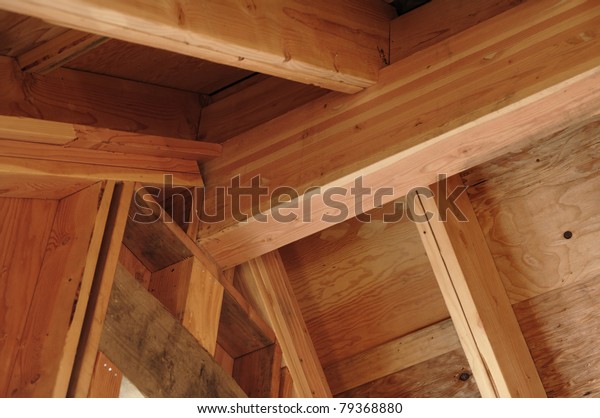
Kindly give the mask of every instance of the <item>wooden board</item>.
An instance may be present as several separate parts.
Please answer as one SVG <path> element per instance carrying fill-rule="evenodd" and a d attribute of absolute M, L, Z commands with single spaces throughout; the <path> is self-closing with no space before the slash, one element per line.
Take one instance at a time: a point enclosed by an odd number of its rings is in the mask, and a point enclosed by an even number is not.
<path fill-rule="evenodd" d="M 451 320 L 445 320 L 379 346 L 334 364 L 324 370 L 333 393 L 337 394 L 387 376 L 442 355 L 461 348 L 457 335 Z"/>
<path fill-rule="evenodd" d="M 0 13 L 0 55 L 5 56 L 15 57 L 52 39 L 68 30 L 63 27 L 56 26 L 44 21 L 26 16 L 16 14 L 1 10 Z"/>
<path fill-rule="evenodd" d="M 390 27 L 391 32 L 390 37 L 391 46 L 390 51 L 390 59 L 392 63 L 396 62 L 426 47 L 439 43 L 452 36 L 522 3 L 525 0 L 434 0 L 419 7 L 418 11 L 402 15 L 392 21 Z"/>
<path fill-rule="evenodd" d="M 101 187 L 99 183 L 59 201 L 50 236 L 46 245 L 44 257 L 35 288 L 12 371 L 8 392 L 13 396 L 23 397 L 28 396 L 34 397 L 65 396 L 68 382 L 59 382 L 59 369 L 64 373 L 62 361 L 70 361 L 62 356 L 70 351 L 66 341 L 72 325 L 77 326 L 77 321 L 73 321 L 79 307 L 78 298 L 84 298 L 84 271 L 88 260 L 87 256 L 95 224 Z M 80 286 L 83 292 L 80 296 Z M 75 355 L 74 349 L 70 355 Z"/>
<path fill-rule="evenodd" d="M 0 115 L 18 116 L 85 125 L 153 135 L 164 135 L 177 138 L 195 139 L 200 116 L 200 103 L 196 94 L 117 78 L 113 78 L 80 71 L 60 69 L 46 75 L 22 74 L 14 59 L 0 56 L 0 83 L 3 87 L 3 98 L 0 102 Z"/>
<path fill-rule="evenodd" d="M 54 200 L 44 200 L 5 198 L 0 198 L 0 209 L 3 215 L 0 221 L 0 269 L 1 273 L 0 286 L 0 309 L 3 313 L 0 317 L 0 332 L 3 336 L 3 342 L 0 346 L 0 396 L 6 397 L 19 394 L 9 391 L 9 382 L 12 376 L 12 370 L 15 366 L 15 359 L 25 326 L 27 318 L 27 312 L 30 310 L 36 288 L 38 275 L 43 261 L 47 242 L 51 232 L 58 202 Z"/>
<path fill-rule="evenodd" d="M 135 256 L 125 245 L 121 245 L 121 249 L 119 254 L 119 258 L 118 262 L 139 282 L 144 288 L 148 289 L 150 283 L 151 277 L 151 273 Z"/>
<path fill-rule="evenodd" d="M 254 217 L 240 224 L 231 214 L 231 201 L 225 204 L 225 219 L 217 224 L 204 223 L 198 236 L 201 243 L 225 269 L 329 227 L 323 216 L 334 211 L 321 195 L 305 193 L 309 188 L 322 187 L 322 191 L 338 186 L 349 192 L 358 176 L 362 177 L 363 187 L 393 187 L 393 193 L 383 199 L 383 203 L 404 196 L 412 187 L 432 184 L 440 171 L 451 175 L 496 157 L 533 139 L 540 138 L 597 114 L 596 100 L 600 93 L 600 38 L 588 34 L 600 33 L 600 11 L 595 1 L 567 2 L 540 0 L 523 4 L 381 70 L 378 85 L 350 97 L 332 93 L 227 141 L 221 158 L 205 164 L 204 171 L 207 188 L 207 208 L 215 207 L 217 187 L 227 185 L 239 174 L 242 185 L 248 185 L 253 177 L 260 175 L 271 192 L 282 186 L 294 188 L 299 194 L 289 212 L 301 219 L 309 200 L 312 222 L 282 222 L 268 215 L 265 223 Z M 273 215 L 281 206 L 290 208 L 268 193 L 257 203 L 244 203 L 241 209 L 247 213 L 259 206 L 262 214 Z M 355 195 L 335 197 L 349 209 L 340 219 L 351 218 L 357 211 Z M 373 207 L 373 196 L 362 196 L 363 211 Z"/>
<path fill-rule="evenodd" d="M 251 71 L 229 66 L 222 65 L 168 51 L 130 43 L 111 38 L 109 42 L 75 59 L 67 64 L 67 68 L 130 80 L 134 80 L 139 82 L 207 95 L 212 94 L 251 75 Z"/>
<path fill-rule="evenodd" d="M 279 396 L 280 373 L 281 358 L 282 356 L 281 350 L 276 343 L 238 358 L 234 360 L 233 376 L 236 381 L 249 397 L 256 398 L 275 398 Z"/>
<path fill-rule="evenodd" d="M 339 398 L 404 398 L 409 397 L 426 398 L 430 397 L 437 398 L 471 398 L 480 396 L 475 380 L 472 376 L 468 363 L 461 348 L 434 358 L 373 382 L 368 383 L 352 390 L 336 395 Z M 461 380 L 462 374 L 469 374 L 466 381 Z"/>
<path fill-rule="evenodd" d="M 326 367 L 437 322 L 446 319 L 449 315 L 417 232 L 412 223 L 406 217 L 400 222 L 383 223 L 384 214 L 393 214 L 394 202 L 381 209 L 370 212 L 372 219 L 370 223 L 363 223 L 354 218 L 280 249 L 293 288 L 322 364 Z"/>
<path fill-rule="evenodd" d="M 389 21 L 394 12 L 388 4 L 353 0 L 304 3 L 296 0 L 283 0 L 275 3 L 255 0 L 250 6 L 229 1 L 214 2 L 206 1 L 173 5 L 167 1 L 148 3 L 142 7 L 134 2 L 106 1 L 101 5 L 79 0 L 62 0 L 49 6 L 37 0 L 23 0 L 17 3 L 3 0 L 0 4 L 4 9 L 52 21 L 64 26 L 131 42 L 163 49 L 253 71 L 260 72 L 349 93 L 356 92 L 376 82 L 379 69 L 386 65 L 389 46 Z"/>
<path fill-rule="evenodd" d="M 98 352 L 96 363 L 94 369 L 89 395 L 90 398 L 118 398 L 123 377 L 121 372 L 102 352 Z"/>
<path fill-rule="evenodd" d="M 58 200 L 77 192 L 87 187 L 96 182 L 95 180 L 88 179 L 66 178 L 58 176 L 23 174 L 17 176 L 13 173 L 2 172 L 0 175 L 0 197 L 28 198 Z"/>
<path fill-rule="evenodd" d="M 212 357 L 183 326 L 180 322 L 171 316 L 166 309 L 122 268 L 118 268 L 111 296 L 100 348 L 144 395 L 150 397 L 245 397 L 244 393 L 230 376 L 216 363 Z"/>
<path fill-rule="evenodd" d="M 598 343 L 600 336 L 600 309 L 597 302 L 600 295 L 600 283 L 597 276 L 587 280 L 574 283 L 568 286 L 556 289 L 515 305 L 516 314 L 549 397 L 600 397 L 600 351 Z"/>
<path fill-rule="evenodd" d="M 595 118 L 582 124 L 576 124 L 519 152 L 512 153 L 472 169 L 462 176 L 470 186 L 469 193 L 476 213 L 510 299 L 514 303 L 575 283 L 584 282 L 600 275 L 600 263 L 597 258 L 590 256 L 590 249 L 597 245 L 600 219 L 597 209 L 600 198 L 600 177 L 597 170 L 600 157 L 600 119 Z M 572 239 L 564 239 L 566 230 L 573 233 Z"/>

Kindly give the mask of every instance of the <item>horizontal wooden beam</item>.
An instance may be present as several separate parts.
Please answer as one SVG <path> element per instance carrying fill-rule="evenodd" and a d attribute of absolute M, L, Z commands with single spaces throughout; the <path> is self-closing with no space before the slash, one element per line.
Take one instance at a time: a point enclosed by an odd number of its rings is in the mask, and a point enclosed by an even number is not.
<path fill-rule="evenodd" d="M 461 348 L 452 321 L 448 319 L 442 322 L 434 324 L 382 345 L 331 365 L 325 368 L 325 373 L 334 395 L 376 380 L 450 352 Z"/>
<path fill-rule="evenodd" d="M 231 377 L 216 363 L 214 359 L 167 309 L 145 289 L 123 268 L 119 266 L 114 282 L 100 346 L 101 350 L 146 397 L 246 397 L 243 392 Z"/>
<path fill-rule="evenodd" d="M 17 60 L 22 71 L 40 74 L 46 74 L 54 69 L 64 65 L 82 54 L 106 42 L 108 38 L 74 30 L 69 30 L 18 56 Z"/>
<path fill-rule="evenodd" d="M 201 108 L 198 94 L 95 74 L 61 68 L 45 75 L 22 73 L 16 60 L 9 57 L 0 57 L 0 83 L 4 87 L 0 101 L 0 115 L 24 117 L 91 126 L 151 135 L 160 135 L 188 139 L 196 139 Z"/>
<path fill-rule="evenodd" d="M 340 212 L 324 202 L 322 192 L 335 187 L 348 191 L 345 196 L 337 195 L 333 198 L 349 209 L 338 218 L 338 222 L 374 207 L 373 195 L 362 195 L 358 200 L 349 192 L 359 176 L 363 186 L 374 190 L 390 186 L 394 192 L 381 198 L 380 205 L 404 195 L 415 186 L 426 186 L 435 182 L 438 173 L 454 174 L 599 113 L 600 80 L 600 7 L 596 1 L 541 0 L 525 3 L 381 70 L 378 85 L 351 97 L 331 93 L 287 114 L 231 139 L 225 143 L 222 157 L 204 165 L 207 187 L 206 212 L 222 211 L 225 220 L 210 224 L 206 218 L 199 231 L 200 244 L 225 268 L 241 263 L 330 226 L 323 218 L 324 214 L 334 215 Z M 241 185 L 249 185 L 253 177 L 260 176 L 271 192 L 282 186 L 294 188 L 299 196 L 290 202 L 278 203 L 278 196 L 263 195 L 258 205 L 242 201 L 242 213 L 260 212 L 268 215 L 265 223 L 252 215 L 247 222 L 238 222 L 232 214 L 230 198 L 222 205 L 217 203 L 215 188 L 231 186 L 231 179 L 239 175 Z M 295 222 L 279 222 L 272 217 L 275 210 L 292 207 L 282 212 L 296 214 Z M 306 193 L 307 188 L 322 187 L 321 194 Z M 312 222 L 299 222 L 309 216 Z"/>
<path fill-rule="evenodd" d="M 50 4 L 43 0 L 0 0 L 0 8 L 54 22 L 60 25 L 130 42 L 168 50 L 216 62 L 349 93 L 356 92 L 376 82 L 379 70 L 386 64 L 389 46 L 389 20 L 394 14 L 392 9 L 382 2 L 347 1 L 307 2 L 296 0 L 269 1 L 257 0 L 247 4 L 229 0 L 215 2 L 207 0 L 183 3 L 174 3 L 166 0 L 141 2 L 114 0 L 99 2 L 88 0 L 56 0 Z"/>
<path fill-rule="evenodd" d="M 416 224 L 457 332 L 482 396 L 489 397 L 546 397 L 545 391 L 505 290 L 482 231 L 467 194 L 463 192 L 455 201 L 455 206 L 460 213 L 445 213 L 448 206 L 442 203 L 446 196 L 435 195 L 435 199 L 419 195 L 417 214 L 429 214 L 430 220 Z M 459 174 L 447 180 L 447 190 L 452 193 L 463 186 Z"/>

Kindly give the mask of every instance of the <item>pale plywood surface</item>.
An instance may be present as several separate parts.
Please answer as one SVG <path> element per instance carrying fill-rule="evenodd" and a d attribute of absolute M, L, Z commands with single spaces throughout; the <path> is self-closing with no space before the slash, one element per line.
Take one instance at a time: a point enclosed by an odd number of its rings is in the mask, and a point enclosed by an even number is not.
<path fill-rule="evenodd" d="M 354 219 L 332 227 L 281 249 L 281 253 L 292 285 L 320 359 L 325 367 L 419 329 L 448 318 L 448 313 L 414 224 L 406 221 L 385 224 L 381 221 L 383 212 L 391 213 L 393 205 L 386 205 L 385 209 L 374 212 L 372 223 L 362 223 Z"/>

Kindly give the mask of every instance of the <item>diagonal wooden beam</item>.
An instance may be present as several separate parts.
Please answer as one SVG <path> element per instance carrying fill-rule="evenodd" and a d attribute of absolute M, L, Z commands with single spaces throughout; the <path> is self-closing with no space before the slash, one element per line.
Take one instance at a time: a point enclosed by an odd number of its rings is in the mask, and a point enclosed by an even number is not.
<path fill-rule="evenodd" d="M 297 0 L 255 0 L 251 3 L 228 0 L 216 2 L 207 0 L 190 2 L 113 0 L 99 2 L 92 0 L 56 0 L 50 3 L 44 0 L 0 0 L 0 7 L 10 11 L 52 21 L 60 25 L 122 40 L 168 50 L 208 60 L 350 93 L 356 92 L 377 82 L 378 71 L 388 61 L 389 37 L 389 19 L 394 16 L 393 10 L 382 2 L 366 2 L 358 0 L 336 0 L 324 2 L 305 2 Z"/>
<path fill-rule="evenodd" d="M 221 158 L 205 164 L 204 171 L 207 188 L 206 211 L 211 215 L 216 207 L 224 213 L 224 219 L 212 224 L 204 222 L 200 228 L 199 241 L 224 268 L 241 263 L 330 226 L 323 218 L 324 214 L 336 215 L 339 211 L 325 204 L 322 194 L 327 188 L 340 187 L 348 192 L 334 197 L 349 209 L 335 220 L 340 222 L 374 206 L 373 196 L 363 195 L 359 200 L 349 193 L 357 178 L 362 177 L 363 186 L 373 188 L 392 187 L 394 192 L 381 198 L 382 203 L 401 197 L 413 187 L 435 183 L 438 172 L 454 174 L 594 115 L 600 111 L 600 5 L 595 1 L 540 0 L 523 4 L 383 69 L 377 85 L 351 97 L 332 93 L 227 141 Z M 242 213 L 259 210 L 268 216 L 264 223 L 254 214 L 245 222 L 238 222 L 232 214 L 230 198 L 222 206 L 216 198 L 217 188 L 231 186 L 231 179 L 239 175 L 241 185 L 249 185 L 253 177 L 260 175 L 272 193 L 279 186 L 293 187 L 299 195 L 290 202 L 279 203 L 277 196 L 263 195 L 258 206 L 242 200 Z M 279 222 L 271 216 L 281 207 L 298 217 L 292 222 Z M 321 187 L 323 192 L 317 195 L 305 192 L 312 187 Z M 301 222 L 302 216 L 310 216 L 311 222 Z M 300 210 L 311 201 L 309 211 Z"/>
<path fill-rule="evenodd" d="M 18 56 L 17 60 L 22 71 L 40 74 L 45 74 L 57 68 L 62 66 L 86 52 L 106 42 L 108 38 L 74 30 L 69 30 L 54 38 Z"/>
<path fill-rule="evenodd" d="M 440 203 L 446 197 L 438 195 L 434 199 L 417 195 L 417 215 L 428 214 L 430 220 L 416 223 L 419 232 L 452 319 L 482 396 L 491 397 L 546 397 L 545 391 L 507 295 L 482 231 L 465 190 L 455 201 L 455 208 L 462 213 L 446 213 L 446 206 Z M 464 184 L 458 174 L 447 180 L 447 190 L 452 193 Z"/>

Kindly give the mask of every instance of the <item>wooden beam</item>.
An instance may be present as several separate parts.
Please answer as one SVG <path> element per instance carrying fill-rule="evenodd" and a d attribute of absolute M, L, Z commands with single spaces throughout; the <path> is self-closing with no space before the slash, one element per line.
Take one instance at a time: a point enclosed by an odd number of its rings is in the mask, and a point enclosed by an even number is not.
<path fill-rule="evenodd" d="M 321 187 L 323 192 L 336 186 L 347 190 L 346 196 L 334 196 L 349 209 L 337 222 L 357 214 L 356 198 L 349 192 L 358 177 L 362 177 L 363 186 L 374 190 L 392 186 L 393 194 L 383 197 L 381 204 L 396 199 L 414 187 L 435 183 L 438 172 L 454 174 L 536 139 L 598 114 L 600 93 L 600 9 L 595 1 L 575 1 L 541 0 L 523 4 L 383 69 L 377 85 L 351 97 L 331 93 L 287 114 L 231 139 L 225 143 L 222 157 L 204 165 L 207 188 L 206 211 L 213 214 L 215 206 L 224 213 L 224 220 L 217 223 L 202 223 L 199 234 L 200 244 L 226 269 L 331 226 L 321 216 L 339 212 L 324 202 L 322 194 L 306 193 L 309 188 Z M 239 222 L 232 216 L 230 198 L 223 206 L 216 203 L 216 187 L 227 187 L 238 174 L 242 185 L 249 185 L 252 178 L 260 174 L 272 193 L 279 186 L 293 187 L 299 194 L 297 199 L 279 204 L 275 196 L 261 196 L 259 210 L 268 216 L 264 223 L 251 215 L 247 222 Z M 271 215 L 280 207 L 302 219 L 302 208 L 308 206 L 311 222 L 277 222 Z M 360 201 L 364 212 L 374 207 L 373 196 L 363 195 Z M 241 211 L 249 214 L 252 204 L 242 201 Z"/>
<path fill-rule="evenodd" d="M 106 42 L 108 38 L 74 30 L 69 30 L 42 44 L 18 56 L 17 60 L 22 71 L 40 74 L 45 74 L 57 68 L 62 66 L 84 53 Z"/>
<path fill-rule="evenodd" d="M 244 393 L 230 376 L 217 364 L 213 358 L 184 327 L 181 323 L 170 314 L 162 304 L 130 276 L 125 269 L 118 266 L 107 313 L 100 348 L 144 395 L 150 397 L 245 397 Z"/>
<path fill-rule="evenodd" d="M 0 115 L 24 117 L 113 129 L 144 134 L 190 139 L 196 139 L 201 108 L 199 99 L 197 94 L 126 80 L 62 68 L 45 75 L 22 73 L 15 59 L 1 56 L 0 61 L 0 84 L 5 86 L 0 103 Z"/>
<path fill-rule="evenodd" d="M 87 310 L 83 324 L 81 337 L 73 368 L 68 394 L 77 397 L 88 397 L 102 332 L 112 286 L 118 261 L 122 241 L 133 190 L 133 183 L 125 183 L 117 186 L 111 205 L 107 226 L 99 256 Z"/>
<path fill-rule="evenodd" d="M 246 288 L 251 290 L 254 296 L 255 306 L 260 305 L 267 317 L 275 332 L 278 341 L 281 346 L 284 360 L 291 373 L 295 388 L 300 397 L 331 397 L 331 392 L 302 316 L 301 311 L 290 284 L 282 262 L 278 252 L 273 252 L 242 265 L 239 272 L 240 279 Z"/>
<path fill-rule="evenodd" d="M 91 383 L 89 395 L 90 398 L 118 398 L 123 377 L 122 373 L 102 352 L 98 352 Z"/>
<path fill-rule="evenodd" d="M 279 393 L 281 362 L 282 352 L 276 343 L 235 359 L 233 370 L 233 377 L 249 397 L 260 398 L 277 398 Z"/>
<path fill-rule="evenodd" d="M 416 223 L 458 335 L 482 395 L 486 397 L 546 397 L 545 391 L 505 290 L 482 231 L 467 195 L 463 192 L 455 201 L 457 208 L 468 221 L 460 221 L 455 213 L 445 214 L 446 208 L 439 203 L 447 196 L 436 196 L 436 200 L 418 195 L 416 214 L 430 214 L 429 221 Z M 450 193 L 462 186 L 460 175 L 448 179 L 447 189 Z"/>
<path fill-rule="evenodd" d="M 442 41 L 456 34 L 499 14 L 504 12 L 526 0 L 434 0 L 423 5 L 417 10 L 394 19 L 390 25 L 390 62 L 394 63 L 419 51 Z"/>
<path fill-rule="evenodd" d="M 335 395 L 395 373 L 452 351 L 461 348 L 452 321 L 448 319 L 444 321 L 419 330 L 397 339 L 329 366 L 324 370 L 333 394 Z"/>
<path fill-rule="evenodd" d="M 386 64 L 389 45 L 389 20 L 393 15 L 392 9 L 382 2 L 343 1 L 313 2 L 256 0 L 249 5 L 238 3 L 232 0 L 214 2 L 206 0 L 182 4 L 162 0 L 158 2 L 105 1 L 101 4 L 87 0 L 57 0 L 50 5 L 42 0 L 25 0 L 17 2 L 1 0 L 0 7 L 10 11 L 49 20 L 63 26 L 95 33 L 101 35 L 172 51 L 216 62 L 349 93 L 356 92 L 377 82 L 378 70 Z"/>

